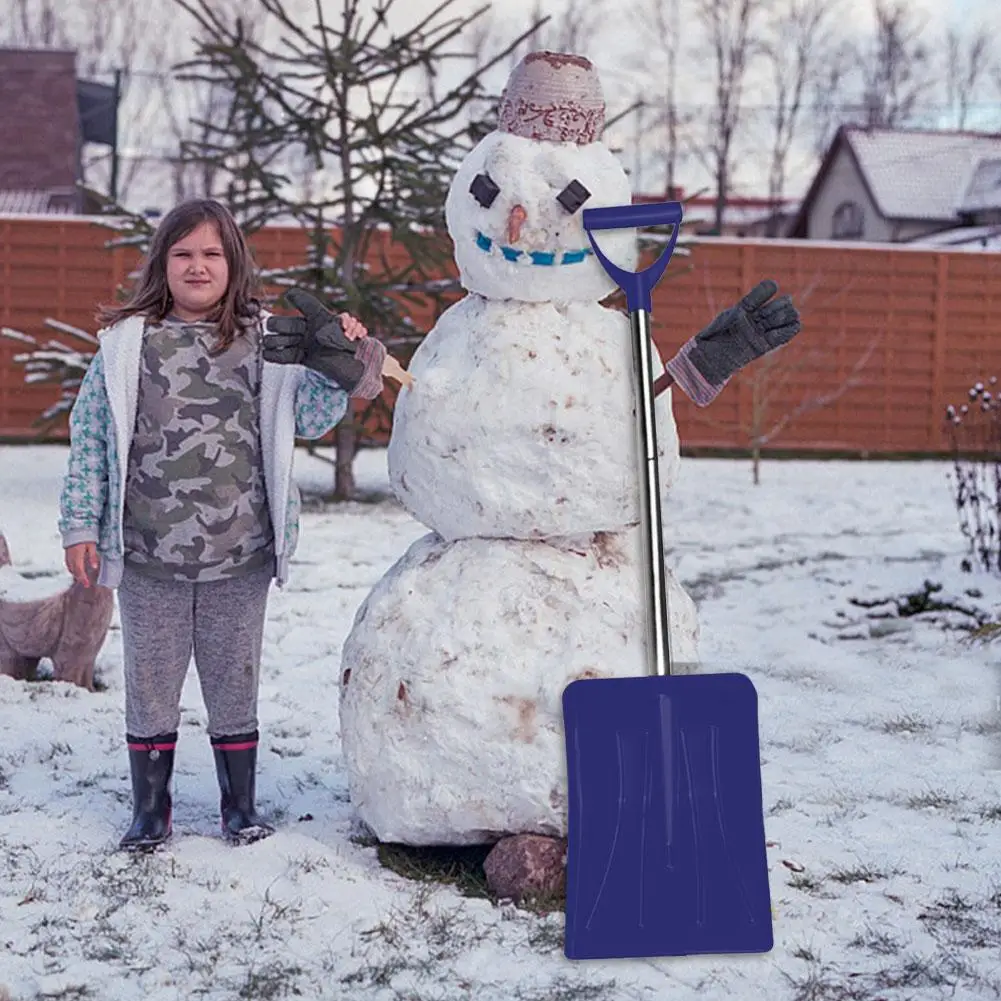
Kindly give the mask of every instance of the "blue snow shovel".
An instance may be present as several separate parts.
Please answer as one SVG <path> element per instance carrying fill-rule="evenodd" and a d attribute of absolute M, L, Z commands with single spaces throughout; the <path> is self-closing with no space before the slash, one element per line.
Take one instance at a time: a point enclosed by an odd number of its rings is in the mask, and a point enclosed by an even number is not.
<path fill-rule="evenodd" d="M 567 686 L 563 695 L 569 810 L 565 953 L 571 960 L 767 952 L 774 946 L 762 806 L 756 690 L 744 674 L 672 675 L 658 472 L 650 327 L 651 295 L 673 252 L 683 216 L 680 202 L 585 209 L 582 221 L 598 259 L 625 292 L 630 315 L 638 389 L 637 421 L 640 446 L 641 526 L 648 569 L 646 584 L 648 677 L 577 680 Z M 652 265 L 638 272 L 623 271 L 606 258 L 594 239 L 594 230 L 673 225 L 667 249 Z"/>

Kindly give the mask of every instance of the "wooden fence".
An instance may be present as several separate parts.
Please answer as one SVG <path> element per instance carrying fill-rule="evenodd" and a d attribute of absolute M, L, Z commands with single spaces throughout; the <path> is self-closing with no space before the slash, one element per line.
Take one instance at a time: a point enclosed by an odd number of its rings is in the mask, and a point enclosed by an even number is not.
<path fill-rule="evenodd" d="M 693 248 L 692 257 L 676 257 L 654 295 L 654 337 L 665 356 L 763 277 L 771 277 L 793 295 L 804 317 L 804 331 L 790 347 L 746 370 L 704 411 L 676 395 L 675 410 L 683 443 L 688 450 L 744 450 L 759 436 L 768 450 L 871 455 L 894 453 L 931 454 L 950 448 L 943 417 L 946 404 L 960 402 L 973 382 L 1001 372 L 1001 254 L 789 241 L 706 239 Z M 87 219 L 0 218 L 0 324 L 43 335 L 48 316 L 92 331 L 95 304 L 111 300 L 137 261 L 134 250 L 104 248 L 110 232 Z M 57 396 L 52 387 L 27 386 L 13 356 L 23 348 L 0 337 L 0 439 L 36 441 L 32 421 Z M 303 262 L 306 244 L 301 230 L 270 227 L 254 236 L 254 250 L 262 267 L 278 267 Z M 414 315 L 419 326 L 433 323 L 430 307 Z"/>

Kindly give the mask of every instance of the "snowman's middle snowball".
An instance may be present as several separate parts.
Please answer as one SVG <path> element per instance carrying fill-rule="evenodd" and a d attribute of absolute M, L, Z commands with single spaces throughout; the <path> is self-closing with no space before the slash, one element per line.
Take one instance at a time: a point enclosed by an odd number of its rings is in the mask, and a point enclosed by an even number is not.
<path fill-rule="evenodd" d="M 600 531 L 617 531 L 639 522 L 638 458 L 631 334 L 627 317 L 594 303 L 548 304 L 497 302 L 471 294 L 448 310 L 418 348 L 409 367 L 418 385 L 398 397 L 388 455 L 390 480 L 398 499 L 415 518 L 448 540 L 471 537 L 538 539 Z M 668 390 L 656 399 L 662 495 L 670 488 L 679 467 L 679 443 Z"/>

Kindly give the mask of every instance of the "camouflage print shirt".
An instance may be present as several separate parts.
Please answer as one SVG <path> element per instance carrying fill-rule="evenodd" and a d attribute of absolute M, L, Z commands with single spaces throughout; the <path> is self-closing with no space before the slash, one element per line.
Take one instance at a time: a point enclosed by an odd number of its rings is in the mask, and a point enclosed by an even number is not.
<path fill-rule="evenodd" d="M 217 337 L 213 324 L 184 322 L 171 317 L 164 324 L 146 324 L 139 380 L 136 424 L 129 459 L 123 523 L 126 565 L 156 577 L 201 582 L 232 577 L 274 564 L 274 539 L 266 495 L 259 430 L 260 332 L 253 324 L 223 354 L 209 355 Z"/>

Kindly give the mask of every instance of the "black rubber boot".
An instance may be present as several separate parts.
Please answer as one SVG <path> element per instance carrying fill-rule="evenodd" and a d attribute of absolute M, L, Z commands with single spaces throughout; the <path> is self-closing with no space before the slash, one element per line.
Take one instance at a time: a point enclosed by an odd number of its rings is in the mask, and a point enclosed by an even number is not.
<path fill-rule="evenodd" d="M 255 841 L 274 833 L 274 828 L 257 814 L 255 806 L 255 784 L 258 738 L 258 731 L 232 736 L 211 738 L 221 796 L 220 804 L 222 833 L 227 839 L 236 843 L 247 843 Z"/>
<path fill-rule="evenodd" d="M 131 826 L 120 842 L 120 848 L 126 850 L 149 850 L 166 841 L 171 833 L 172 805 L 170 791 L 177 732 L 150 738 L 137 738 L 127 734 L 127 739 L 133 794 L 133 818 Z"/>

